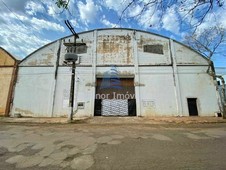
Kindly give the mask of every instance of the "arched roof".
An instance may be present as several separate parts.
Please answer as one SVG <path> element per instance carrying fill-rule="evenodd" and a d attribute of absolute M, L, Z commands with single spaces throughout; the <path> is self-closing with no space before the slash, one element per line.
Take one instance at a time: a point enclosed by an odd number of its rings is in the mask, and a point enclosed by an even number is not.
<path fill-rule="evenodd" d="M 100 32 L 98 31 L 114 30 L 123 30 L 134 31 L 138 32 L 145 33 L 157 36 L 170 40 L 171 38 L 169 38 L 169 37 L 154 33 L 142 30 L 129 28 L 98 28 L 100 29 L 95 29 L 82 32 L 79 32 L 78 35 L 81 34 L 89 33 L 92 32 L 96 31 Z M 20 61 L 22 62 L 38 51 L 50 45 L 55 43 L 59 40 L 62 40 L 73 36 L 74 35 L 71 35 L 67 36 L 60 38 L 45 45 L 39 48 L 31 53 L 22 60 Z M 209 61 L 205 56 L 199 53 L 199 52 L 192 48 L 184 44 L 183 43 L 173 39 L 172 40 L 175 42 L 187 48 L 200 55 L 200 57 L 204 58 L 207 61 Z"/>

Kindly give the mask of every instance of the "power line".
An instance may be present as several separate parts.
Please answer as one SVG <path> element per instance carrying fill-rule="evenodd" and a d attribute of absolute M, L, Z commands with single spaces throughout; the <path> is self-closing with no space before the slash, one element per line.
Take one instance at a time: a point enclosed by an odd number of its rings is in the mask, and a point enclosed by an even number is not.
<path fill-rule="evenodd" d="M 20 22 L 21 23 L 24 25 L 27 30 L 28 30 L 27 25 L 27 24 L 22 21 L 17 15 L 17 14 L 13 12 L 3 0 L 1 0 L 1 1 L 6 8 L 17 18 Z M 41 39 L 39 37 L 32 32 L 30 33 L 33 34 L 36 38 Z M 33 42 L 35 42 L 37 46 L 41 46 L 35 41 Z M 32 27 L 32 28 L 36 29 L 33 27 Z"/>
<path fill-rule="evenodd" d="M 6 8 L 20 21 L 23 25 L 26 25 L 15 13 L 11 10 L 3 0 L 1 0 L 1 1 Z"/>

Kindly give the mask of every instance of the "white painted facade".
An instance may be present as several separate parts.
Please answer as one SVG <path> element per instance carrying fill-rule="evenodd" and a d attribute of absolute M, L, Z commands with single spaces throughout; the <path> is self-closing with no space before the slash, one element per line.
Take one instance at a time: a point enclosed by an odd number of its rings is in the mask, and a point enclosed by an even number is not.
<path fill-rule="evenodd" d="M 96 88 L 96 79 L 103 77 L 104 73 L 110 70 L 112 65 L 117 66 L 119 78 L 133 78 L 136 98 L 136 116 L 189 116 L 187 98 L 196 98 L 197 102 L 198 116 L 213 116 L 220 110 L 218 104 L 216 86 L 216 81 L 207 73 L 208 61 L 198 53 L 187 47 L 182 44 L 168 38 L 146 32 L 129 29 L 102 29 L 80 33 L 77 42 L 85 42 L 87 47 L 87 53 L 79 54 L 80 62 L 76 67 L 76 74 L 74 100 L 75 100 L 75 116 L 80 117 L 90 117 L 94 116 Z M 63 64 L 65 51 L 66 48 L 63 42 L 74 41 L 72 36 L 66 37 L 45 46 L 32 53 L 19 64 L 18 79 L 16 85 L 13 104 L 13 108 L 11 114 L 19 113 L 23 116 L 42 117 L 65 117 L 70 113 L 69 100 L 71 73 L 71 68 Z M 162 45 L 163 49 L 163 54 L 144 52 L 144 45 Z M 78 102 L 85 105 L 81 108 L 77 107 Z"/>

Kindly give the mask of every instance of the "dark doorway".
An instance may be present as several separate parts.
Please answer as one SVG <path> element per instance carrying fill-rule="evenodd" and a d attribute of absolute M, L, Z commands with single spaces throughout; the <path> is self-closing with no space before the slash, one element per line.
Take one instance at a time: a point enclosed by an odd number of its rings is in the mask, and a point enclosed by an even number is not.
<path fill-rule="evenodd" d="M 95 100 L 95 107 L 94 116 L 136 116 L 136 103 L 135 94 L 134 79 L 132 78 L 119 78 L 115 79 L 105 78 L 97 78 L 97 82 Z"/>
<path fill-rule="evenodd" d="M 136 116 L 136 100 L 134 99 L 128 99 L 128 110 L 129 116 Z"/>
<path fill-rule="evenodd" d="M 198 116 L 197 102 L 197 98 L 187 98 L 189 112 L 189 116 Z"/>
<path fill-rule="evenodd" d="M 102 103 L 101 99 L 95 99 L 95 109 L 94 116 L 101 116 L 101 101 Z"/>

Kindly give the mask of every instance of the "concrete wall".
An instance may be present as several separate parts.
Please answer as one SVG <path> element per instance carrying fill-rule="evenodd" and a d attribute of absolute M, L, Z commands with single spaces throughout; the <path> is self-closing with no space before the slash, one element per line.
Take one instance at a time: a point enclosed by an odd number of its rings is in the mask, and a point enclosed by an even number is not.
<path fill-rule="evenodd" d="M 91 82 L 92 76 L 91 72 L 92 70 L 93 69 L 89 68 L 78 67 L 76 70 L 75 86 L 74 101 L 75 110 L 77 110 L 77 103 L 79 102 L 83 102 L 84 104 L 84 109 L 80 110 L 77 112 L 77 116 L 92 116 L 91 111 L 91 101 L 93 101 L 92 96 L 92 92 L 91 87 L 92 89 Z M 53 116 L 58 116 L 56 117 L 63 116 L 68 116 L 66 115 L 70 112 L 69 109 L 69 104 L 70 90 L 71 72 L 69 68 L 65 67 L 60 67 L 59 71 L 56 88 L 55 91 L 56 91 L 55 95 Z"/>
<path fill-rule="evenodd" d="M 34 68 L 26 67 L 20 67 L 17 80 L 15 93 L 14 98 L 13 113 L 20 113 L 24 116 L 32 116 L 51 117 L 52 115 L 52 110 L 53 90 L 54 86 L 53 82 L 54 78 L 54 73 L 53 68 L 49 67 L 32 67 Z"/>
<path fill-rule="evenodd" d="M 141 32 L 136 32 L 136 41 L 137 45 L 138 61 L 139 65 L 167 65 L 171 64 L 170 52 L 169 41 L 168 39 L 163 37 L 152 34 Z M 146 45 L 162 45 L 163 47 L 163 54 L 148 53 L 143 51 L 143 46 Z"/>
<path fill-rule="evenodd" d="M 166 67 L 163 66 L 159 67 L 155 67 L 151 69 L 148 67 L 144 67 L 140 69 L 140 82 L 139 86 L 140 90 L 140 95 L 141 115 L 144 116 L 175 116 L 178 114 L 177 111 L 177 106 L 175 93 L 173 75 L 172 77 L 173 72 L 172 67 Z"/>
<path fill-rule="evenodd" d="M 83 54 L 79 54 L 80 58 L 80 62 L 76 67 L 75 90 L 75 95 L 74 99 L 76 116 L 81 117 L 94 115 L 95 90 L 96 80 L 97 77 L 103 77 L 104 73 L 110 70 L 112 65 L 117 65 L 119 77 L 130 77 L 134 78 L 135 91 L 138 116 L 174 116 L 181 115 L 188 116 L 187 98 L 197 98 L 198 104 L 198 111 L 200 116 L 213 116 L 219 109 L 217 102 L 216 91 L 213 78 L 206 73 L 208 61 L 200 55 L 187 47 L 179 43 L 157 35 L 144 32 L 125 29 L 107 29 L 103 30 L 97 30 L 81 33 L 79 35 L 78 43 L 82 42 L 87 44 L 87 52 Z M 66 50 L 63 42 L 73 42 L 73 37 L 66 37 L 61 40 L 52 43 L 43 47 L 27 57 L 20 65 L 12 114 L 19 112 L 24 116 L 38 116 L 55 117 L 66 116 L 70 112 L 69 103 L 71 75 L 71 68 L 63 63 Z M 163 54 L 144 52 L 144 45 L 161 45 L 163 48 Z M 84 103 L 84 108 L 80 109 L 76 107 L 78 103 Z"/>
<path fill-rule="evenodd" d="M 182 115 L 187 116 L 189 115 L 188 110 L 187 98 L 197 98 L 197 100 L 198 112 L 200 116 L 214 116 L 213 112 L 214 113 L 215 113 L 219 112 L 219 108 L 216 96 L 216 87 L 215 87 L 213 78 L 206 73 L 206 71 L 208 67 L 207 66 L 203 66 L 195 67 L 197 66 L 184 67 L 180 66 L 179 68 L 178 66 L 179 73 L 179 77 L 181 96 L 183 109 L 182 111 Z"/>

